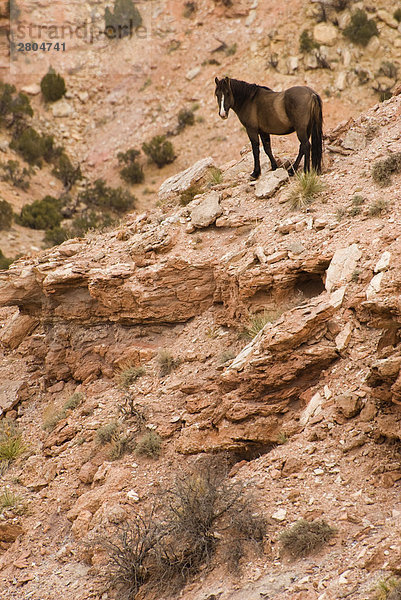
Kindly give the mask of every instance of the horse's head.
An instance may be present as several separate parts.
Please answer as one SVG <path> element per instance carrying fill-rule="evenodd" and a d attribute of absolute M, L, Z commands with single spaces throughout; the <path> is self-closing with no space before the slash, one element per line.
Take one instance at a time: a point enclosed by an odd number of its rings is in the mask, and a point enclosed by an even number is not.
<path fill-rule="evenodd" d="M 219 113 L 220 117 L 224 119 L 228 118 L 229 109 L 233 107 L 234 103 L 234 99 L 230 83 L 230 80 L 227 76 L 220 80 L 216 76 L 215 80 L 216 86 L 215 93 L 217 100 L 219 108 Z"/>

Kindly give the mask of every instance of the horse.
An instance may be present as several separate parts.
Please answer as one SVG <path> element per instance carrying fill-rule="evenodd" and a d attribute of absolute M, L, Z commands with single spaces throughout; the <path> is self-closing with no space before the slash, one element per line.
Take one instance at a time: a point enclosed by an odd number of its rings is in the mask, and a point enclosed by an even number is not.
<path fill-rule="evenodd" d="M 251 175 L 251 179 L 257 179 L 260 175 L 259 136 L 265 151 L 270 160 L 272 170 L 276 169 L 278 165 L 272 153 L 270 139 L 270 134 L 277 135 L 285 135 L 296 132 L 300 143 L 298 156 L 288 172 L 293 176 L 304 156 L 304 171 L 309 172 L 311 157 L 312 167 L 317 173 L 321 173 L 322 153 L 322 126 L 323 122 L 322 109 L 322 100 L 316 92 L 307 86 L 295 86 L 281 92 L 276 92 L 268 87 L 226 77 L 219 80 L 216 76 L 215 81 L 216 85 L 215 92 L 219 108 L 219 116 L 227 120 L 230 108 L 234 111 L 245 128 L 251 142 L 254 161 L 254 169 Z"/>

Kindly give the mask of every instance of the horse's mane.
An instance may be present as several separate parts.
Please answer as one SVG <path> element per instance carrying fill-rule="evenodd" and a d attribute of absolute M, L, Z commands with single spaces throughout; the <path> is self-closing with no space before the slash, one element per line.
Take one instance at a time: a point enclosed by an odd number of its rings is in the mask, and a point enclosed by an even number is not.
<path fill-rule="evenodd" d="M 230 79 L 230 83 L 233 94 L 237 102 L 241 103 L 247 99 L 253 98 L 258 90 L 260 88 L 272 91 L 271 88 L 253 83 L 251 84 L 241 80 Z"/>

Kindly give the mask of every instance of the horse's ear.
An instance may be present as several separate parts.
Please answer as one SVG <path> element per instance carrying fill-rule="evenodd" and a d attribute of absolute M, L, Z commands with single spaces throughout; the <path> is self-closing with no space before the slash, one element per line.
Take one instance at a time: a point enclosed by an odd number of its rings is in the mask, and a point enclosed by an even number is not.
<path fill-rule="evenodd" d="M 215 82 L 217 86 L 220 82 L 218 78 L 219 77 L 215 77 Z"/>

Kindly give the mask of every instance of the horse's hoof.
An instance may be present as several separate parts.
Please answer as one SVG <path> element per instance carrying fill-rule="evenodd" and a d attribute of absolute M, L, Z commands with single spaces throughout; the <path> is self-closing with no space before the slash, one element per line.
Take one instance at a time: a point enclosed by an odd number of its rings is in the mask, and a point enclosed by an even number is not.
<path fill-rule="evenodd" d="M 290 177 L 294 176 L 296 173 L 296 172 L 291 166 L 288 170 L 288 173 Z"/>
<path fill-rule="evenodd" d="M 250 179 L 253 180 L 257 180 L 260 176 L 260 172 L 258 173 L 254 173 L 254 172 L 250 175 Z"/>

